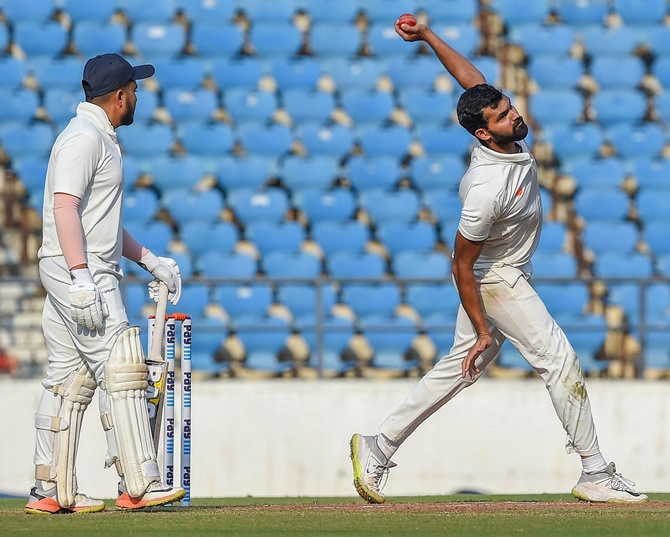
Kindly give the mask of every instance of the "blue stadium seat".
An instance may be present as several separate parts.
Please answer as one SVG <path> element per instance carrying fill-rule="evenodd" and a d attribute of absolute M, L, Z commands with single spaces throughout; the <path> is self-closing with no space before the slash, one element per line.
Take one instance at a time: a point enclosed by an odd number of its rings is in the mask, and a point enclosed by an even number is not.
<path fill-rule="evenodd" d="M 269 66 L 269 72 L 272 76 L 277 84 L 278 90 L 283 90 L 296 88 L 311 89 L 316 88 L 318 81 L 322 74 L 321 65 L 315 59 L 304 56 L 300 56 L 296 58 L 279 57 L 274 58 Z"/>
<path fill-rule="evenodd" d="M 155 79 L 157 80 L 162 90 L 174 89 L 193 90 L 201 86 L 205 77 L 205 68 L 201 59 L 194 57 L 183 57 L 179 58 L 160 58 L 151 61 L 156 69 Z"/>
<path fill-rule="evenodd" d="M 250 42 L 255 54 L 262 58 L 269 58 L 278 56 L 287 57 L 296 56 L 302 43 L 302 35 L 299 29 L 290 22 L 275 22 L 254 22 L 251 27 L 248 34 Z"/>
<path fill-rule="evenodd" d="M 461 179 L 467 168 L 463 159 L 458 156 L 445 154 L 438 155 L 428 155 L 418 158 L 414 158 L 410 161 L 409 170 L 409 174 L 412 184 L 421 191 L 425 191 L 437 189 L 444 189 L 448 191 L 456 191 Z"/>
<path fill-rule="evenodd" d="M 197 54 L 203 58 L 209 58 L 234 56 L 240 52 L 244 44 L 244 33 L 237 25 L 231 22 L 222 23 L 209 20 L 203 20 L 194 22 L 191 32 L 191 42 L 194 47 Z"/>
<path fill-rule="evenodd" d="M 266 283 L 253 283 L 244 285 L 228 284 L 221 284 L 215 285 L 213 295 L 213 300 L 223 308 L 233 322 L 238 323 L 252 322 L 265 316 L 268 309 L 273 301 L 273 294 L 271 286 Z"/>
<path fill-rule="evenodd" d="M 257 261 L 251 256 L 243 253 L 233 252 L 228 252 L 220 250 L 209 250 L 202 254 L 197 260 L 196 266 L 201 274 L 208 278 L 231 278 L 252 279 L 256 276 L 257 268 Z"/>
<path fill-rule="evenodd" d="M 527 56 L 532 57 L 536 55 L 552 55 L 565 57 L 570 55 L 571 49 L 575 42 L 575 29 L 569 25 L 563 24 L 546 25 L 537 23 L 539 24 L 526 24 L 512 28 L 508 37 L 508 41 L 521 46 L 524 50 Z"/>
<path fill-rule="evenodd" d="M 177 23 L 170 23 L 158 24 L 154 22 L 140 22 L 133 25 L 130 31 L 130 37 L 138 50 L 139 54 L 146 58 L 161 57 L 174 57 L 182 52 L 187 43 L 187 37 L 185 28 L 181 25 Z"/>
<path fill-rule="evenodd" d="M 204 157 L 215 157 L 219 158 L 232 150 L 235 140 L 232 129 L 229 125 L 218 123 L 206 124 L 208 123 L 200 124 L 191 123 L 179 127 L 179 136 L 188 154 Z"/>
<path fill-rule="evenodd" d="M 221 192 L 213 188 L 207 190 L 201 191 L 185 188 L 178 188 L 164 191 L 162 195 L 161 202 L 178 225 L 195 220 L 199 220 L 207 222 L 212 222 L 218 220 L 224 207 L 224 201 Z"/>
<path fill-rule="evenodd" d="M 370 25 L 371 24 L 380 23 L 392 27 L 397 17 L 404 12 L 413 13 L 416 9 L 415 0 L 367 0 L 358 2 Z"/>
<path fill-rule="evenodd" d="M 180 123 L 191 121 L 202 122 L 206 122 L 212 119 L 219 105 L 217 96 L 213 91 L 206 89 L 193 89 L 189 90 L 181 88 L 172 88 L 163 90 L 163 102 L 173 122 Z"/>
<path fill-rule="evenodd" d="M 302 225 L 295 221 L 275 221 L 261 220 L 259 221 L 252 221 L 247 224 L 245 234 L 247 239 L 253 242 L 262 257 L 274 251 L 297 252 L 300 248 L 305 239 L 305 231 Z"/>
<path fill-rule="evenodd" d="M 368 226 L 355 220 L 322 220 L 314 223 L 311 230 L 311 236 L 319 245 L 326 257 L 336 252 L 342 251 L 357 252 L 364 251 L 365 246 L 371 238 L 371 233 Z"/>
<path fill-rule="evenodd" d="M 14 43 L 20 46 L 21 50 L 30 58 L 41 56 L 56 57 L 65 50 L 68 40 L 68 32 L 60 23 L 52 21 L 40 22 L 33 20 L 26 20 L 14 24 L 13 37 Z M 35 39 L 35 35 L 39 35 L 41 39 Z"/>
<path fill-rule="evenodd" d="M 648 44 L 650 47 L 652 53 L 658 58 L 665 56 L 670 54 L 670 29 L 663 24 L 655 25 L 650 28 L 648 32 Z"/>
<path fill-rule="evenodd" d="M 402 252 L 408 251 L 421 252 L 430 252 L 434 247 L 438 238 L 438 235 L 434 225 L 428 222 L 422 221 L 413 221 L 411 222 L 390 220 L 380 223 L 377 227 L 377 238 L 384 244 L 392 258 Z"/>
<path fill-rule="evenodd" d="M 649 189 L 641 192 L 637 197 L 636 203 L 641 219 L 645 222 L 657 221 L 670 222 L 670 190 L 653 190 Z"/>
<path fill-rule="evenodd" d="M 376 318 L 369 318 L 361 322 L 361 329 L 374 351 L 372 366 L 377 369 L 394 370 L 401 372 L 406 372 L 419 366 L 417 359 L 407 359 L 405 354 L 410 348 L 417 333 L 416 327 L 410 319 L 402 317 L 395 317 L 385 318 L 380 316 Z M 381 330 L 375 330 L 379 326 Z"/>
<path fill-rule="evenodd" d="M 208 0 L 177 0 L 177 8 L 182 10 L 192 23 L 214 23 L 220 25 L 231 21 L 235 14 L 236 6 L 234 0 L 218 0 L 214 1 Z"/>
<path fill-rule="evenodd" d="M 125 129 L 119 130 L 118 136 L 119 142 L 122 148 L 124 155 L 131 155 L 144 158 L 151 157 L 155 158 L 160 155 L 166 155 L 170 152 L 173 142 L 173 137 L 171 129 L 166 125 L 158 123 L 150 124 L 138 124 L 129 129 Z"/>
<path fill-rule="evenodd" d="M 378 279 L 383 277 L 385 273 L 385 259 L 378 254 L 363 252 L 354 253 L 356 252 L 339 251 L 332 254 L 326 260 L 326 266 L 328 274 L 333 278 L 351 278 Z"/>
<path fill-rule="evenodd" d="M 323 123 L 329 120 L 336 108 L 336 102 L 333 94 L 311 89 L 293 88 L 295 89 L 288 89 L 282 92 L 282 101 L 283 107 L 295 123 L 314 122 Z"/>
<path fill-rule="evenodd" d="M 456 220 L 460 219 L 462 204 L 456 190 L 437 189 L 424 192 L 424 200 L 426 205 L 433 213 L 440 222 L 451 220 Z"/>
<path fill-rule="evenodd" d="M 456 103 L 454 96 L 448 93 L 436 92 L 432 90 L 423 88 L 411 88 L 403 90 L 400 100 L 402 106 L 411 118 L 414 124 L 424 124 L 428 122 L 443 123 L 450 120 L 454 112 Z"/>
<path fill-rule="evenodd" d="M 478 28 L 469 23 L 456 23 L 449 21 L 450 22 L 433 25 L 433 31 L 449 44 L 457 51 L 467 58 L 474 56 L 480 44 L 481 36 Z"/>
<path fill-rule="evenodd" d="M 420 315 L 422 324 L 425 327 L 442 325 L 455 323 L 457 313 L 461 304 L 459 295 L 455 286 L 449 280 L 442 283 L 408 283 L 406 286 L 406 302 Z"/>
<path fill-rule="evenodd" d="M 670 278 L 670 255 L 666 254 L 667 255 L 662 255 L 658 257 L 657 262 L 657 267 L 658 273 L 662 276 L 666 278 Z"/>
<path fill-rule="evenodd" d="M 72 32 L 72 39 L 74 46 L 81 56 L 88 58 L 101 54 L 109 52 L 121 53 L 125 44 L 126 36 L 126 30 L 121 24 L 108 22 L 108 23 L 93 21 L 81 21 L 74 26 Z M 87 4 L 95 4 L 86 0 Z"/>
<path fill-rule="evenodd" d="M 373 89 L 384 71 L 384 63 L 372 58 L 368 57 L 346 58 L 348 57 L 334 57 L 321 60 L 324 72 L 329 74 L 335 83 L 338 89 L 352 88 Z"/>
<path fill-rule="evenodd" d="M 527 373 L 531 373 L 535 371 L 528 363 L 514 346 L 507 340 L 505 340 L 496 359 L 497 364 L 501 367 L 509 369 L 513 369 L 523 371 Z"/>
<path fill-rule="evenodd" d="M 525 24 L 542 24 L 549 15 L 551 6 L 549 0 L 492 0 L 489 4 L 490 8 L 501 17 L 506 26 L 510 28 Z"/>
<path fill-rule="evenodd" d="M 288 196 L 283 189 L 275 187 L 270 187 L 266 189 L 254 189 L 246 188 L 233 190 L 228 193 L 228 203 L 235 213 L 238 219 L 245 225 L 249 224 L 254 221 L 260 221 L 265 220 L 276 222 L 283 219 L 289 208 L 290 204 Z"/>
<path fill-rule="evenodd" d="M 319 301 L 321 305 L 321 314 L 324 321 L 331 320 L 330 315 L 331 309 L 337 300 L 335 287 L 329 283 L 316 286 L 304 283 L 281 283 L 277 285 L 277 302 L 288 308 L 291 313 L 294 322 L 297 327 L 302 330 L 309 326 L 314 331 L 317 318 L 317 312 Z"/>
<path fill-rule="evenodd" d="M 0 71 L 3 75 L 0 79 L 0 88 L 13 90 L 18 88 L 21 86 L 26 75 L 26 67 L 25 62 L 10 56 L 0 57 Z M 4 27 L 6 32 L 7 31 L 5 26 L 0 26 L 0 33 L 2 33 Z M 1 39 L 0 37 L 0 46 L 2 46 Z"/>
<path fill-rule="evenodd" d="M 624 56 L 620 54 L 609 56 L 598 56 L 592 59 L 590 64 L 589 71 L 592 77 L 601 90 L 628 89 L 636 89 L 640 84 L 646 72 L 646 68 L 642 59 L 634 56 Z"/>
<path fill-rule="evenodd" d="M 45 185 L 45 181 L 49 158 L 47 154 L 40 157 L 29 154 L 21 158 L 13 159 L 11 167 L 15 172 L 28 192 L 43 191 Z"/>
<path fill-rule="evenodd" d="M 653 325 L 670 325 L 670 286 L 664 282 L 650 283 L 645 289 L 645 321 Z"/>
<path fill-rule="evenodd" d="M 351 184 L 359 193 L 372 188 L 390 189 L 396 184 L 400 177 L 401 171 L 397 157 L 389 155 L 385 155 L 372 157 L 360 155 L 354 155 L 347 162 L 343 173 L 349 180 Z"/>
<path fill-rule="evenodd" d="M 625 254 L 609 252 L 598 256 L 595 268 L 596 274 L 602 278 L 648 278 L 652 276 L 653 272 L 652 262 L 648 256 L 639 253 Z"/>
<path fill-rule="evenodd" d="M 645 339 L 644 354 L 644 367 L 648 369 L 657 369 L 666 370 L 670 369 L 670 332 L 665 331 L 663 332 L 655 332 L 647 334 Z"/>
<path fill-rule="evenodd" d="M 644 226 L 644 241 L 650 247 L 652 256 L 660 256 L 670 254 L 670 240 L 668 240 L 668 221 L 651 221 Z"/>
<path fill-rule="evenodd" d="M 598 354 L 604 342 L 605 336 L 605 327 L 585 331 L 579 330 L 565 330 L 566 335 L 579 358 L 580 365 L 583 371 L 587 374 L 599 374 L 607 370 L 609 363 L 606 359 L 598 359 Z"/>
<path fill-rule="evenodd" d="M 620 123 L 635 123 L 641 121 L 644 117 L 647 105 L 645 95 L 638 91 L 630 89 L 610 89 L 608 90 L 603 90 L 593 96 L 592 101 L 594 110 L 595 120 L 608 127 Z"/>
<path fill-rule="evenodd" d="M 661 126 L 655 123 L 644 123 L 639 125 L 630 125 L 628 124 L 616 125 L 608 129 L 607 133 L 607 137 L 616 150 L 618 154 L 628 159 L 644 157 L 648 158 L 660 156 L 665 144 L 665 133 Z"/>
<path fill-rule="evenodd" d="M 627 254 L 634 251 L 638 241 L 638 231 L 635 225 L 631 222 L 592 221 L 588 223 L 583 232 L 583 236 L 584 244 L 594 252 L 598 256 L 604 253 L 611 252 Z"/>
<path fill-rule="evenodd" d="M 543 225 L 539 243 L 538 244 L 538 250 L 550 251 L 563 251 L 567 237 L 567 226 L 561 222 L 553 221 L 551 222 L 544 222 Z"/>
<path fill-rule="evenodd" d="M 416 0 L 417 9 L 422 10 L 427 13 L 432 24 L 442 21 L 447 22 L 458 22 L 467 23 L 472 22 L 478 13 L 478 4 L 476 0 Z"/>
<path fill-rule="evenodd" d="M 255 154 L 280 156 L 289 152 L 293 141 L 293 137 L 289 128 L 279 124 L 274 124 L 266 125 L 251 123 L 246 123 L 239 126 L 238 131 L 240 141 L 245 151 L 250 154 Z"/>
<path fill-rule="evenodd" d="M 169 190 L 179 188 L 191 188 L 197 186 L 200 181 L 212 170 L 207 166 L 207 162 L 192 155 L 185 155 L 181 156 L 160 156 L 153 159 L 151 173 L 153 180 L 153 185 L 161 191 Z"/>
<path fill-rule="evenodd" d="M 54 7 L 52 0 L 35 0 L 30 2 L 26 2 L 21 0 L 3 0 L 2 5 L 2 10 L 7 20 L 14 25 L 26 21 L 43 22 L 49 18 L 53 12 Z"/>
<path fill-rule="evenodd" d="M 599 60 L 603 58 L 615 56 L 621 60 L 626 60 L 633 55 L 638 45 L 638 38 L 634 29 L 628 26 L 612 27 L 597 24 L 585 27 L 581 33 L 582 40 L 585 48 L 585 52 L 595 60 Z M 629 84 L 634 83 L 631 80 Z"/>
<path fill-rule="evenodd" d="M 173 238 L 173 230 L 165 221 L 151 221 L 145 225 L 139 222 L 129 222 L 124 226 L 128 231 L 138 242 L 157 255 L 164 255 L 168 254 L 170 244 Z"/>
<path fill-rule="evenodd" d="M 359 11 L 360 3 L 356 0 L 297 0 L 296 4 L 298 8 L 304 10 L 309 16 L 311 24 L 328 23 L 332 23 L 345 24 L 353 22 Z"/>
<path fill-rule="evenodd" d="M 249 90 L 245 88 L 233 88 L 225 92 L 223 99 L 223 103 L 226 110 L 235 123 L 239 124 L 245 122 L 251 121 L 258 122 L 266 122 L 270 121 L 277 107 L 277 100 L 274 94 L 270 92 L 257 90 Z"/>
<path fill-rule="evenodd" d="M 549 89 L 530 95 L 528 106 L 531 116 L 544 128 L 556 124 L 564 124 L 574 122 L 580 120 L 584 109 L 584 101 L 581 95 L 577 90 L 564 88 L 566 89 Z"/>
<path fill-rule="evenodd" d="M 26 124 L 17 122 L 4 125 L 0 133 L 0 139 L 2 142 L 2 146 L 10 159 L 18 159 L 29 156 L 44 158 L 48 158 L 55 138 L 55 136 L 51 126 L 45 123 L 30 123 Z"/>
<path fill-rule="evenodd" d="M 237 3 L 242 9 L 252 23 L 284 23 L 290 21 L 294 14 L 295 10 L 295 5 L 293 0 L 244 0 Z"/>
<path fill-rule="evenodd" d="M 607 304 L 621 307 L 624 311 L 629 322 L 635 325 L 640 321 L 641 308 L 643 295 L 641 286 L 636 283 L 623 282 L 611 282 L 608 284 L 607 297 Z M 617 278 L 622 276 L 613 276 Z"/>
<path fill-rule="evenodd" d="M 623 20 L 624 25 L 629 26 L 641 27 L 650 26 L 660 26 L 667 11 L 667 2 L 664 0 L 613 0 L 613 9 Z"/>
<path fill-rule="evenodd" d="M 121 288 L 124 305 L 129 318 L 141 319 L 143 323 L 146 323 L 146 318 L 145 311 L 154 304 L 149 296 L 146 282 L 128 281 L 124 280 Z M 146 324 L 141 324 L 142 332 L 146 332 L 145 328 Z"/>
<path fill-rule="evenodd" d="M 361 207 L 365 209 L 371 219 L 375 224 L 379 225 L 383 222 L 391 220 L 409 222 L 417 217 L 421 205 L 419 197 L 415 190 L 407 189 L 392 190 L 370 189 L 363 192 L 359 195 L 359 200 Z"/>
<path fill-rule="evenodd" d="M 146 22 L 155 23 L 162 23 L 167 21 L 175 15 L 177 8 L 176 0 L 115 0 L 117 7 L 123 10 L 133 24 L 141 24 Z"/>
<path fill-rule="evenodd" d="M 362 36 L 360 31 L 354 24 L 348 25 L 341 22 L 318 22 L 311 26 L 309 36 L 309 44 L 312 52 L 317 58 L 334 57 L 352 57 L 360 50 L 362 42 Z"/>
<path fill-rule="evenodd" d="M 451 154 L 465 157 L 469 152 L 473 139 L 471 135 L 458 124 L 438 125 L 432 124 L 417 125 L 415 129 L 418 138 L 426 153 L 430 155 L 439 154 Z"/>
<path fill-rule="evenodd" d="M 159 106 L 160 106 L 160 101 L 158 93 L 144 89 L 143 85 L 138 88 L 136 92 L 137 100 L 137 104 L 134 116 L 134 121 L 136 124 L 152 122 Z"/>
<path fill-rule="evenodd" d="M 341 301 L 352 309 L 357 318 L 361 320 L 371 316 L 376 316 L 381 315 L 387 317 L 393 316 L 397 307 L 401 304 L 401 290 L 397 284 L 389 282 L 382 283 L 346 283 L 342 285 L 341 296 Z"/>
<path fill-rule="evenodd" d="M 294 364 L 289 361 L 279 361 L 279 354 L 285 344 L 286 340 L 290 334 L 290 327 L 286 321 L 276 318 L 268 318 L 254 321 L 254 327 L 238 328 L 238 334 L 243 343 L 247 353 L 244 365 L 247 369 L 267 372 L 272 374 L 279 375 L 293 368 Z"/>
<path fill-rule="evenodd" d="M 450 258 L 446 253 L 437 251 L 422 252 L 410 251 L 400 252 L 394 256 L 391 262 L 391 268 L 396 277 L 403 279 L 421 279 L 425 278 L 432 279 L 448 279 L 451 275 L 451 262 Z"/>
<path fill-rule="evenodd" d="M 340 102 L 342 107 L 357 125 L 361 125 L 367 123 L 372 123 L 379 124 L 389 119 L 392 112 L 395 106 L 393 95 L 389 92 L 373 90 L 373 91 L 352 88 L 340 90 Z"/>
<path fill-rule="evenodd" d="M 578 272 L 577 260 L 573 255 L 561 252 L 552 252 L 537 250 L 532 259 L 532 263 L 534 268 L 533 275 L 536 280 L 544 278 L 573 278 L 577 276 Z"/>
<path fill-rule="evenodd" d="M 308 155 L 330 155 L 340 157 L 344 157 L 352 149 L 354 142 L 354 137 L 351 129 L 342 125 L 333 124 L 333 125 L 313 123 L 308 123 L 297 126 L 297 136 L 307 151 Z"/>
<path fill-rule="evenodd" d="M 568 282 L 564 283 L 537 283 L 532 285 L 542 300 L 550 314 L 561 324 L 566 323 L 574 323 L 584 315 L 590 299 L 589 290 L 586 284 L 582 282 Z"/>
<path fill-rule="evenodd" d="M 141 188 L 124 192 L 123 207 L 123 223 L 136 222 L 141 225 L 147 224 L 154 219 L 159 208 L 159 202 L 158 197 L 153 190 L 146 188 Z"/>
<path fill-rule="evenodd" d="M 592 189 L 600 187 L 611 190 L 620 186 L 627 175 L 626 162 L 622 159 L 616 157 L 594 158 L 583 157 L 576 159 L 562 167 L 562 170 L 571 174 L 575 179 L 577 183 L 577 187 Z"/>
<path fill-rule="evenodd" d="M 589 222 L 595 220 L 620 221 L 624 220 L 628 214 L 630 203 L 628 196 L 620 191 L 605 190 L 601 187 L 595 187 L 578 191 L 575 197 L 575 208 L 576 212 Z"/>
<path fill-rule="evenodd" d="M 391 155 L 397 158 L 403 158 L 409 151 L 410 146 L 412 142 L 412 134 L 410 130 L 400 126 L 396 125 L 385 126 L 372 124 L 363 124 L 357 128 L 357 138 L 360 146 L 364 154 L 369 156 L 386 155 Z"/>
<path fill-rule="evenodd" d="M 206 323 L 202 323 L 204 319 L 196 319 L 197 327 L 193 339 L 191 354 L 192 369 L 206 374 L 218 375 L 230 369 L 230 363 L 216 362 L 214 357 L 221 347 L 225 337 L 225 326 L 216 319 L 206 318 Z"/>
<path fill-rule="evenodd" d="M 258 59 L 251 57 L 244 57 L 240 58 L 224 56 L 213 59 L 210 64 L 208 71 L 214 81 L 220 90 L 225 91 L 234 87 L 253 89 L 257 87 L 265 72 L 264 66 Z"/>
<path fill-rule="evenodd" d="M 576 58 L 569 56 L 560 56 L 552 54 L 533 54 L 529 62 L 527 69 L 528 74 L 533 81 L 543 90 L 552 89 L 575 89 L 577 88 L 584 73 L 584 67 L 582 61 Z"/>
<path fill-rule="evenodd" d="M 389 20 L 384 22 L 373 22 L 368 28 L 366 41 L 371 50 L 372 55 L 379 58 L 386 58 L 394 56 L 410 56 L 417 53 L 420 44 L 417 42 L 406 42 L 397 34 L 393 26 L 394 20 Z"/>
<path fill-rule="evenodd" d="M 594 157 L 598 155 L 599 151 L 605 140 L 603 132 L 600 126 L 597 123 L 590 122 L 584 123 L 556 124 L 547 128 L 543 128 L 542 135 L 543 140 L 550 144 L 554 155 L 558 159 L 561 164 L 565 164 L 574 159 L 582 157 Z"/>
<path fill-rule="evenodd" d="M 664 90 L 670 89 L 670 54 L 662 56 L 658 56 L 651 65 L 651 73 L 658 81 Z M 667 99 L 664 95 L 668 92 L 662 90 L 661 94 Z M 666 120 L 670 116 L 665 115 Z M 668 35 L 670 38 L 670 31 Z"/>
<path fill-rule="evenodd" d="M 266 155 L 253 155 L 239 156 L 227 155 L 217 160 L 216 171 L 220 185 L 227 191 L 242 188 L 257 188 L 266 184 L 268 180 L 277 174 L 276 158 Z"/>
<path fill-rule="evenodd" d="M 56 89 L 45 92 L 43 98 L 43 104 L 49 120 L 53 123 L 60 126 L 65 124 L 76 115 L 77 108 L 80 102 L 84 101 L 84 96 L 81 89 L 73 90 Z"/>
<path fill-rule="evenodd" d="M 411 57 L 401 56 L 389 58 L 385 65 L 385 71 L 393 84 L 394 89 L 402 93 L 402 97 L 403 102 L 407 102 L 406 91 L 410 89 L 419 90 L 425 92 L 433 88 L 436 78 L 441 74 L 445 72 L 441 63 L 431 56 L 425 56 Z M 444 95 L 445 99 L 450 100 L 451 95 Z"/>
<path fill-rule="evenodd" d="M 632 159 L 633 170 L 633 174 L 641 191 L 648 189 L 659 189 L 670 188 L 670 160 L 666 159 L 652 159 L 642 158 L 640 159 Z"/>
<path fill-rule="evenodd" d="M 554 7 L 561 21 L 574 27 L 605 23 L 605 19 L 609 12 L 608 0 L 589 0 L 587 3 L 580 0 L 554 0 Z"/>
<path fill-rule="evenodd" d="M 38 86 L 44 91 L 55 89 L 62 89 L 70 91 L 78 91 L 80 95 L 81 100 L 84 100 L 81 82 L 84 64 L 80 59 L 72 56 L 59 58 L 46 57 L 41 56 L 36 58 L 27 60 L 26 65 L 27 71 L 31 72 L 36 79 Z"/>
<path fill-rule="evenodd" d="M 322 221 L 329 220 L 344 220 L 353 217 L 357 209 L 357 202 L 355 197 L 351 190 L 341 188 L 323 189 L 314 188 L 302 191 L 295 194 L 294 199 L 295 204 L 304 213 L 311 224 Z"/>
<path fill-rule="evenodd" d="M 85 21 L 91 21 L 101 23 L 105 23 L 109 21 L 115 10 L 115 0 L 97 0 L 94 2 L 87 0 L 61 0 L 62 9 L 66 12 L 74 25 L 78 24 Z"/>
<path fill-rule="evenodd" d="M 289 190 L 294 191 L 302 190 L 308 188 L 328 188 L 339 173 L 339 164 L 337 158 L 327 155 L 317 155 L 309 157 L 301 157 L 297 155 L 290 155 L 285 158 L 281 164 L 279 172 L 282 182 Z"/>
<path fill-rule="evenodd" d="M 310 357 L 308 365 L 316 369 L 322 368 L 323 373 L 341 375 L 352 370 L 357 366 L 356 362 L 351 360 L 345 360 L 344 352 L 354 334 L 354 325 L 346 319 L 335 317 L 327 317 L 323 323 L 324 330 L 320 340 L 317 336 L 317 331 L 310 329 L 301 329 L 301 333 L 310 347 Z M 320 352 L 322 357 L 320 362 Z"/>
<path fill-rule="evenodd" d="M 273 251 L 264 255 L 261 261 L 261 266 L 266 276 L 270 278 L 287 278 L 314 279 L 319 277 L 321 273 L 321 263 L 317 256 L 310 253 L 297 251 Z"/>
<path fill-rule="evenodd" d="M 202 220 L 190 220 L 180 226 L 179 236 L 186 245 L 190 253 L 197 258 L 206 252 L 212 250 L 217 250 L 227 252 L 232 252 L 239 239 L 239 232 L 237 228 L 233 223 L 222 221 L 207 222 Z"/>

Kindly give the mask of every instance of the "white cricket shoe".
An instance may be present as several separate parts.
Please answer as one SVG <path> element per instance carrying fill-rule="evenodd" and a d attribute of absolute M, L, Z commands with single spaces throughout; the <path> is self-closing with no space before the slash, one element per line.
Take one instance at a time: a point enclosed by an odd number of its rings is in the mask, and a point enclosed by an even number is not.
<path fill-rule="evenodd" d="M 53 514 L 76 513 L 90 513 L 103 511 L 106 507 L 105 501 L 88 497 L 84 494 L 78 493 L 75 496 L 75 502 L 73 506 L 66 508 L 62 508 L 58 503 L 56 497 L 56 486 L 48 490 L 44 490 L 41 486 L 37 485 L 31 488 L 28 502 L 24 508 L 25 512 L 29 514 Z"/>
<path fill-rule="evenodd" d="M 176 502 L 180 500 L 186 495 L 186 491 L 180 487 L 167 485 L 160 482 L 152 482 L 142 496 L 136 498 L 129 495 L 126 489 L 124 481 L 120 480 L 118 490 L 118 496 L 116 502 L 116 509 L 121 510 L 135 510 L 150 507 L 160 506 Z"/>
<path fill-rule="evenodd" d="M 350 440 L 350 455 L 352 460 L 354 477 L 354 485 L 359 495 L 369 503 L 384 503 L 385 497 L 381 490 L 387 480 L 389 470 L 397 465 L 389 461 L 378 448 L 375 436 L 365 436 L 355 433 Z"/>
<path fill-rule="evenodd" d="M 622 474 L 616 472 L 615 462 L 611 462 L 603 471 L 590 474 L 583 472 L 582 473 L 578 482 L 571 491 L 572 495 L 581 500 L 592 502 L 629 503 L 643 503 L 648 501 L 648 496 L 637 492 L 632 488 L 635 483 L 623 477 Z"/>

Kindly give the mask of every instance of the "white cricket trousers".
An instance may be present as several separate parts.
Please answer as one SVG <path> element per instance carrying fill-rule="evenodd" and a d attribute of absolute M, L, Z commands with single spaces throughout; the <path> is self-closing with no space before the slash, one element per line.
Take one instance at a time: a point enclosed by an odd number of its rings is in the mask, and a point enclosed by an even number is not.
<path fill-rule="evenodd" d="M 496 355 L 506 338 L 513 344 L 544 381 L 556 412 L 567 434 L 566 449 L 568 453 L 575 452 L 584 457 L 599 453 L 598 441 L 583 376 L 577 355 L 562 330 L 551 316 L 522 271 L 511 267 L 500 270 L 496 269 L 497 274 L 504 273 L 504 278 L 488 278 L 480 286 L 482 304 L 494 343 L 475 361 L 481 372 L 474 379 L 462 378 L 462 362 L 477 339 L 476 332 L 462 305 L 458 311 L 454 343 L 449 353 L 440 359 L 431 370 L 415 386 L 401 405 L 392 412 L 380 428 L 380 432 L 396 445 L 402 444 L 416 428 L 463 389 L 472 385 Z"/>

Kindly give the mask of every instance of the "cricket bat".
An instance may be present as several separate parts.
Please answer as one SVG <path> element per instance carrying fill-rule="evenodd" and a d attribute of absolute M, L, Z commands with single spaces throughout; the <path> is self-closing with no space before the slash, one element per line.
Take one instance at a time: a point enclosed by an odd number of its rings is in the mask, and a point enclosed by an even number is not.
<path fill-rule="evenodd" d="M 153 334 L 149 333 L 149 349 L 146 361 L 148 368 L 147 404 L 151 431 L 155 449 L 158 451 L 161 431 L 161 420 L 163 411 L 166 386 L 167 363 L 163 354 L 163 349 L 168 291 L 167 285 L 161 283 L 159 289 L 159 298 L 157 302 Z"/>

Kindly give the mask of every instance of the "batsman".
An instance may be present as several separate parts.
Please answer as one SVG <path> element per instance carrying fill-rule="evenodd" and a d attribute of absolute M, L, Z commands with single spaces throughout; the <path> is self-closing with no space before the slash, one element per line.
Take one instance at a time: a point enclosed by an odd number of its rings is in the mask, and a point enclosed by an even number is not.
<path fill-rule="evenodd" d="M 174 260 L 157 256 L 137 242 L 122 226 L 124 182 L 121 153 L 116 134 L 117 127 L 132 124 L 137 100 L 137 80 L 152 77 L 156 69 L 151 65 L 133 66 L 118 54 L 105 54 L 89 59 L 84 68 L 82 84 L 86 100 L 78 105 L 76 115 L 53 143 L 46 176 L 43 216 L 43 243 L 38 253 L 40 279 L 47 293 L 42 320 L 49 363 L 42 394 L 35 417 L 36 441 L 34 456 L 35 480 L 25 511 L 32 514 L 85 513 L 105 510 L 105 503 L 80 492 L 77 484 L 76 461 L 83 415 L 98 388 L 100 417 L 107 441 L 106 467 L 115 467 L 120 477 L 116 508 L 132 510 L 175 502 L 185 495 L 184 489 L 161 483 L 147 409 L 147 366 L 140 341 L 140 328 L 130 326 L 119 287 L 123 275 L 120 265 L 122 256 L 136 262 L 155 277 L 149 284 L 149 296 L 157 301 L 161 284 L 167 285 L 169 302 L 177 305 L 181 292 L 180 270 Z"/>

